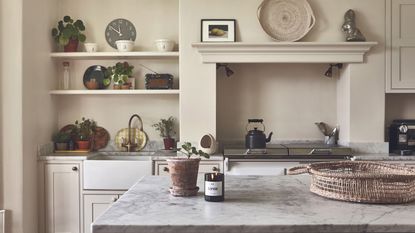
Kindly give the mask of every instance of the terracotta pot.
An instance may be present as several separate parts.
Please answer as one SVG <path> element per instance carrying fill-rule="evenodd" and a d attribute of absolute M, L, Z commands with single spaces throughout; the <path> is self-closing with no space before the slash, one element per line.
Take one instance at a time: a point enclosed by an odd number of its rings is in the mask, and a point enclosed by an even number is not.
<path fill-rule="evenodd" d="M 113 89 L 117 90 L 121 89 L 121 85 L 114 84 L 113 87 Z"/>
<path fill-rule="evenodd" d="M 121 87 L 121 89 L 126 89 L 124 90 L 128 89 L 131 89 L 131 84 L 129 83 L 125 83 L 127 84 L 123 84 Z"/>
<path fill-rule="evenodd" d="M 59 151 L 67 150 L 68 148 L 68 143 L 55 143 L 55 149 Z"/>
<path fill-rule="evenodd" d="M 88 150 L 90 147 L 90 142 L 88 141 L 77 141 L 78 149 L 81 150 Z"/>
<path fill-rule="evenodd" d="M 193 196 L 197 195 L 198 187 L 196 186 L 200 160 L 200 158 L 195 159 L 179 158 L 172 158 L 167 160 L 168 164 L 169 171 L 171 178 L 172 182 L 172 186 L 170 189 L 171 194 L 174 196 Z"/>
<path fill-rule="evenodd" d="M 175 148 L 176 148 L 175 141 L 173 138 L 165 138 L 163 139 L 164 143 L 164 146 L 165 150 L 171 150 Z"/>
<path fill-rule="evenodd" d="M 79 40 L 75 39 L 70 39 L 68 44 L 65 46 L 64 47 L 64 52 L 77 52 L 78 48 Z"/>

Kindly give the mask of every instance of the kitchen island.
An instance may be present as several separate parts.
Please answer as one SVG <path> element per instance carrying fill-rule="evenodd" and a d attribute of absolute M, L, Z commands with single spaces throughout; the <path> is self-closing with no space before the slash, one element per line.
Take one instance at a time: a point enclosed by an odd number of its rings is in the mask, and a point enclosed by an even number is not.
<path fill-rule="evenodd" d="M 329 233 L 340 232 L 415 232 L 415 203 L 399 205 L 372 205 L 343 202 L 323 198 L 309 192 L 310 177 L 305 175 L 295 176 L 260 177 L 227 176 L 225 182 L 225 202 L 220 203 L 206 202 L 203 197 L 203 186 L 198 196 L 184 198 L 171 196 L 168 191 L 170 182 L 169 177 L 145 177 L 137 183 L 92 224 L 92 233 L 219 233 L 258 233 L 325 232 Z"/>

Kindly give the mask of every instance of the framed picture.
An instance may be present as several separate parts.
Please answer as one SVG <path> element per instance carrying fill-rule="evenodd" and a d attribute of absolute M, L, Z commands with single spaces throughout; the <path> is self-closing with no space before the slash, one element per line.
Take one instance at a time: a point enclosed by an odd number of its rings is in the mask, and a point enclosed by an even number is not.
<path fill-rule="evenodd" d="M 204 42 L 235 42 L 236 40 L 236 20 L 232 19 L 202 19 L 201 22 L 201 41 Z"/>

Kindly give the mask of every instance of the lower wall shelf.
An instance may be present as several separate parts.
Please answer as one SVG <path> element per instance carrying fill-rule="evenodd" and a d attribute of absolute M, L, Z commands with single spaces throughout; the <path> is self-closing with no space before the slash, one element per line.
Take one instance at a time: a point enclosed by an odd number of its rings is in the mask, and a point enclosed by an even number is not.
<path fill-rule="evenodd" d="M 140 89 L 138 90 L 54 90 L 50 91 L 51 96 L 52 95 L 179 95 L 180 91 L 180 90 L 176 89 L 162 90 L 154 90 Z"/>

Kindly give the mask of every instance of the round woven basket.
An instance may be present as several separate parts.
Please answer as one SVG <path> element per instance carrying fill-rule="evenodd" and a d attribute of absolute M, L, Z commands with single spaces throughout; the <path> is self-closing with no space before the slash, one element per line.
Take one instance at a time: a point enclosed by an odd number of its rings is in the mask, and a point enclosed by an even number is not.
<path fill-rule="evenodd" d="M 339 162 L 332 162 L 316 163 L 308 165 L 300 166 L 289 169 L 288 174 L 293 175 L 307 173 L 312 174 L 312 179 L 310 191 L 321 196 L 333 199 L 353 202 L 366 203 L 391 204 L 406 203 L 415 201 L 415 169 L 409 167 L 375 162 L 343 161 Z"/>
<path fill-rule="evenodd" d="M 309 3 L 305 0 L 264 0 L 258 8 L 257 14 L 259 22 L 266 33 L 276 41 L 285 41 L 290 42 L 299 40 L 305 36 L 315 25 L 315 17 Z"/>

